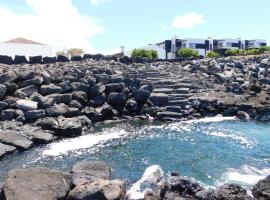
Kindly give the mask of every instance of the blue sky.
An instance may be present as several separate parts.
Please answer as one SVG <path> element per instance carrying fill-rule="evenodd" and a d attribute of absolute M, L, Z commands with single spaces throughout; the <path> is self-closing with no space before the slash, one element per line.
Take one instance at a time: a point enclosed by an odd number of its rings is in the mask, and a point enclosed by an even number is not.
<path fill-rule="evenodd" d="M 270 34 L 269 22 L 270 16 L 270 0 L 176 0 L 11 0 L 0 0 L 0 21 L 1 27 L 11 27 L 6 30 L 1 29 L 0 39 L 5 41 L 9 37 L 24 37 L 53 45 L 58 48 L 81 47 L 89 51 L 107 53 L 116 52 L 122 44 L 128 49 L 139 47 L 152 43 L 159 42 L 177 35 L 184 38 L 188 37 L 203 38 L 210 36 L 217 38 L 238 38 L 238 37 L 250 39 L 255 38 L 267 39 L 269 42 Z M 31 25 L 22 26 L 22 18 L 26 24 L 28 21 Z M 23 31 L 15 28 L 20 26 Z M 53 6 L 57 8 L 52 11 Z"/>

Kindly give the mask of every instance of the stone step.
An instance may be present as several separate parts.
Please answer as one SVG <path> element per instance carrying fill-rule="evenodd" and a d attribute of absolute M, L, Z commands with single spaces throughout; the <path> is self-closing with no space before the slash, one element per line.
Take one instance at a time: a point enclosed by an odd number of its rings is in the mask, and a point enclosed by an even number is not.
<path fill-rule="evenodd" d="M 153 93 L 157 93 L 170 94 L 172 93 L 172 89 L 168 88 L 157 88 L 153 90 Z"/>
<path fill-rule="evenodd" d="M 165 109 L 166 111 L 171 112 L 175 112 L 180 113 L 182 109 L 182 106 L 166 106 Z"/>
<path fill-rule="evenodd" d="M 177 83 L 172 86 L 174 89 L 185 88 L 193 89 L 198 88 L 192 84 L 188 83 Z"/>
<path fill-rule="evenodd" d="M 185 97 L 181 97 L 169 96 L 169 100 L 185 100 L 186 98 Z"/>
<path fill-rule="evenodd" d="M 167 111 L 163 112 L 158 112 L 157 114 L 157 118 L 162 119 L 170 118 L 173 119 L 180 119 L 184 116 L 182 114 L 177 112 L 172 112 Z"/>
<path fill-rule="evenodd" d="M 188 88 L 180 88 L 178 89 L 174 89 L 173 92 L 175 94 L 189 94 L 190 89 Z"/>
<path fill-rule="evenodd" d="M 169 106 L 183 106 L 187 105 L 189 101 L 187 100 L 169 100 L 167 104 Z"/>
<path fill-rule="evenodd" d="M 186 99 L 191 97 L 192 96 L 194 95 L 190 94 L 181 94 L 173 93 L 169 95 L 171 96 L 169 97 L 174 97 L 185 98 Z M 174 92 L 174 91 L 173 90 L 173 92 Z"/>

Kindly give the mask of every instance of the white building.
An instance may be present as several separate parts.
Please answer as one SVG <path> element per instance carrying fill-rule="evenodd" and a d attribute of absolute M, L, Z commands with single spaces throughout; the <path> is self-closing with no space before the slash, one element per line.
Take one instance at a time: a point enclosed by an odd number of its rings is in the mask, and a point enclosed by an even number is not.
<path fill-rule="evenodd" d="M 201 56 L 205 57 L 206 54 L 205 39 L 197 39 L 191 38 L 187 38 L 182 40 L 182 46 L 180 47 L 185 48 L 187 48 L 196 50 L 199 54 Z"/>
<path fill-rule="evenodd" d="M 5 55 L 13 57 L 16 55 L 23 55 L 27 58 L 30 56 L 44 56 L 42 57 L 49 56 L 53 56 L 52 50 L 51 46 L 44 44 L 36 42 L 22 38 L 17 38 L 4 42 L 0 43 L 0 55 Z"/>
<path fill-rule="evenodd" d="M 249 40 L 248 47 L 245 47 L 249 49 L 256 48 L 260 48 L 262 46 L 266 46 L 267 45 L 267 41 L 262 39 L 252 39 L 254 40 Z"/>

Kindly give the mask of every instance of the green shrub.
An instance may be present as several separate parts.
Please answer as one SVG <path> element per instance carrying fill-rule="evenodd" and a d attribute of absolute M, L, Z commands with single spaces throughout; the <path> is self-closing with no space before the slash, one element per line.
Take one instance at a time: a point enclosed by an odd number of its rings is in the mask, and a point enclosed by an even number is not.
<path fill-rule="evenodd" d="M 259 49 L 260 53 L 270 52 L 270 46 L 261 46 Z"/>
<path fill-rule="evenodd" d="M 240 54 L 240 50 L 238 49 L 229 49 L 231 50 L 226 50 L 225 53 L 225 55 L 229 56 L 233 56 L 238 55 Z"/>
<path fill-rule="evenodd" d="M 212 51 L 209 51 L 206 56 L 208 58 L 215 58 L 220 57 L 220 54 L 216 52 Z"/>
<path fill-rule="evenodd" d="M 247 49 L 249 50 L 244 50 L 246 51 L 246 55 L 257 55 L 261 53 L 259 49 Z"/>
<path fill-rule="evenodd" d="M 152 59 L 156 59 L 158 58 L 158 54 L 157 51 L 153 50 L 139 49 L 134 49 L 131 54 L 131 57 L 142 57 Z"/>
<path fill-rule="evenodd" d="M 178 55 L 181 57 L 189 58 L 194 57 L 199 57 L 199 55 L 198 51 L 197 51 L 193 49 L 186 48 L 182 48 L 178 50 Z"/>

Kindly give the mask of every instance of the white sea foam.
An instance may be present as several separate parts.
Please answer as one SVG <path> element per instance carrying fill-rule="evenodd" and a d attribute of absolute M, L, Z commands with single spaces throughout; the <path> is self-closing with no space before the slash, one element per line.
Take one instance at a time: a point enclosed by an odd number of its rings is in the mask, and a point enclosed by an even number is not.
<path fill-rule="evenodd" d="M 245 145 L 249 147 L 251 147 L 255 144 L 251 141 L 250 141 L 246 138 L 240 135 L 232 134 L 230 133 L 226 134 L 228 133 L 218 132 L 213 132 L 206 134 L 210 136 L 220 137 L 229 138 L 235 140 L 240 142 L 238 143 Z"/>
<path fill-rule="evenodd" d="M 247 187 L 252 186 L 258 182 L 260 180 L 264 178 L 268 175 L 270 174 L 270 168 L 263 168 L 261 169 L 251 166 L 244 165 L 238 169 L 229 169 L 221 176 L 221 180 L 217 181 L 215 185 L 219 186 L 225 183 L 236 183 Z"/>
<path fill-rule="evenodd" d="M 107 142 L 114 139 L 118 139 L 125 136 L 128 133 L 122 129 L 118 130 L 110 130 L 110 132 L 106 132 L 102 134 L 99 135 L 95 134 L 89 134 L 85 135 L 75 138 L 62 140 L 62 141 L 50 144 L 48 149 L 43 152 L 43 155 L 52 156 L 57 156 L 63 154 L 65 154 L 71 151 L 82 149 L 90 148 L 99 144 Z"/>
<path fill-rule="evenodd" d="M 187 121 L 187 123 L 193 123 L 206 122 L 204 123 L 211 122 L 216 122 L 229 121 L 238 119 L 235 117 L 224 117 L 220 115 L 218 115 L 214 117 L 208 117 L 200 119 L 192 120 Z"/>

